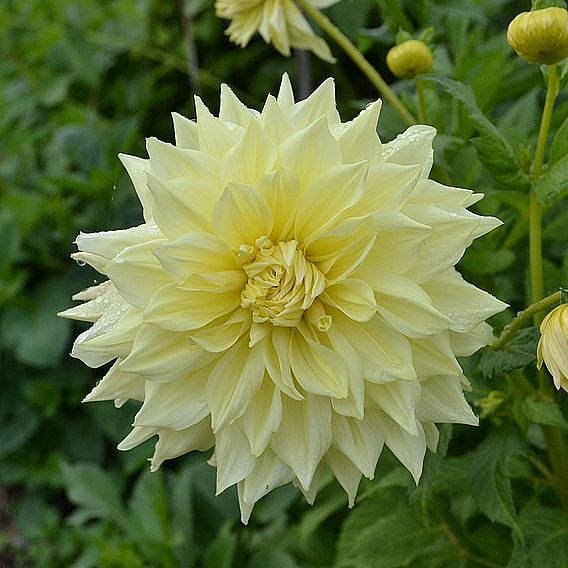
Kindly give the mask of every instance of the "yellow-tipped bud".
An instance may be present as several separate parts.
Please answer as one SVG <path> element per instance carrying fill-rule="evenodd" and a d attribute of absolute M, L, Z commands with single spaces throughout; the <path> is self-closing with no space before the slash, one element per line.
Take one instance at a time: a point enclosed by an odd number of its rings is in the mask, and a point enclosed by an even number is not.
<path fill-rule="evenodd" d="M 508 42 L 518 55 L 530 63 L 549 64 L 554 64 L 568 57 L 568 13 L 566 9 L 557 7 L 551 7 L 545 9 L 521 13 L 514 18 L 508 27 L 507 36 Z"/>
<path fill-rule="evenodd" d="M 561 304 L 555 308 L 545 317 L 540 326 L 540 330 L 541 336 L 537 348 L 537 367 L 541 368 L 543 360 L 554 380 L 554 383 L 557 389 L 562 388 L 568 392 L 568 304 Z"/>
<path fill-rule="evenodd" d="M 389 69 L 397 78 L 411 78 L 417 75 L 431 71 L 433 63 L 433 58 L 432 53 L 428 46 L 422 41 L 412 39 L 403 42 L 390 49 L 387 55 L 386 60 Z"/>

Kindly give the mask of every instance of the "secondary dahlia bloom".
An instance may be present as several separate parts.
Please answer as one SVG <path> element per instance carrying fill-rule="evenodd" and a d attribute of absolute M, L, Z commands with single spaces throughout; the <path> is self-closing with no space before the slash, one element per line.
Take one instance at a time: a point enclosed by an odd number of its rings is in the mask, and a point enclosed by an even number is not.
<path fill-rule="evenodd" d="M 322 59 L 331 62 L 335 61 L 326 42 L 321 38 L 315 35 L 312 29 L 293 0 L 216 0 L 215 5 L 217 15 L 222 18 L 232 20 L 226 32 L 231 41 L 244 48 L 257 31 L 267 43 L 272 43 L 277 50 L 285 56 L 289 56 L 291 47 L 310 50 Z M 337 0 L 308 0 L 315 8 L 325 8 L 339 1 Z"/>
<path fill-rule="evenodd" d="M 277 486 L 293 481 L 312 503 L 322 472 L 329 468 L 346 491 L 352 506 L 361 476 L 372 478 L 383 445 L 388 446 L 418 482 L 427 446 L 435 452 L 438 436 L 435 422 L 478 423 L 462 393 L 467 382 L 455 356 L 468 356 L 492 340 L 491 328 L 483 321 L 506 305 L 465 281 L 453 267 L 473 240 L 501 224 L 496 218 L 478 216 L 466 209 L 483 196 L 464 189 L 444 186 L 429 179 L 434 128 L 414 125 L 390 143 L 382 144 L 376 133 L 380 102 L 371 104 L 350 122 L 342 123 L 336 109 L 333 80 L 327 80 L 307 99 L 296 103 L 286 75 L 276 98 L 270 95 L 260 113 L 247 108 L 223 85 L 219 119 L 196 98 L 197 121 L 174 114 L 176 145 L 148 139 L 148 159 L 121 155 L 143 207 L 145 223 L 130 229 L 78 235 L 75 259 L 89 264 L 109 279 L 75 296 L 85 302 L 61 314 L 95 323 L 75 340 L 72 354 L 94 368 L 114 360 L 113 366 L 85 400 L 143 400 L 132 431 L 118 447 L 126 450 L 157 434 L 158 438 L 151 466 L 154 471 L 163 461 L 193 450 L 214 449 L 218 493 L 237 483 L 243 522 L 247 522 L 254 503 Z"/>
<path fill-rule="evenodd" d="M 552 376 L 557 389 L 561 388 L 568 392 L 568 304 L 561 304 L 548 313 L 540 325 L 540 330 L 541 336 L 537 348 L 537 364 L 539 369 L 541 368 L 543 361 Z"/>

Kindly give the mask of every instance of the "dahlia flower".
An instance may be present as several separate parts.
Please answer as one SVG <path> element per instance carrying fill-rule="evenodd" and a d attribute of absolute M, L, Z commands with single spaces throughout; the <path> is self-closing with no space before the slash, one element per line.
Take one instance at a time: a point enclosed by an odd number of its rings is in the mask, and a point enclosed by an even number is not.
<path fill-rule="evenodd" d="M 561 304 L 549 312 L 540 325 L 540 330 L 541 336 L 537 348 L 537 364 L 539 369 L 541 368 L 543 361 L 552 376 L 557 389 L 561 388 L 568 392 L 568 304 Z"/>
<path fill-rule="evenodd" d="M 257 31 L 267 43 L 272 43 L 281 54 L 289 56 L 291 47 L 310 50 L 322 59 L 331 62 L 335 61 L 326 42 L 315 34 L 297 6 L 293 0 L 216 0 L 215 4 L 217 17 L 232 20 L 226 32 L 231 41 L 242 47 L 246 46 L 252 37 Z M 317 8 L 324 8 L 336 3 L 339 0 L 309 0 L 311 4 Z"/>
<path fill-rule="evenodd" d="M 217 467 L 217 492 L 237 483 L 243 522 L 247 522 L 255 501 L 277 486 L 293 481 L 312 503 L 323 471 L 331 469 L 353 505 L 361 475 L 372 479 L 381 450 L 386 445 L 418 481 L 427 447 L 435 451 L 439 434 L 434 423 L 478 424 L 461 391 L 467 382 L 455 356 L 468 356 L 492 340 L 491 328 L 484 320 L 506 305 L 468 282 L 453 268 L 473 240 L 501 224 L 497 219 L 474 214 L 466 209 L 483 197 L 468 190 L 445 186 L 429 179 L 435 130 L 428 126 L 412 126 L 390 143 L 382 144 L 375 131 L 381 102 L 372 103 L 351 121 L 342 123 L 336 109 L 333 80 L 328 79 L 307 99 L 296 103 L 286 74 L 276 98 L 269 95 L 261 112 L 248 109 L 223 85 L 219 119 L 196 98 L 197 121 L 174 114 L 175 146 L 152 138 L 147 141 L 148 159 L 120 155 L 143 207 L 144 223 L 130 229 L 78 235 L 76 260 L 89 264 L 109 279 L 75 296 L 84 302 L 61 315 L 94 323 L 76 339 L 71 354 L 92 367 L 115 363 L 85 400 L 142 400 L 130 434 L 118 446 L 124 451 L 158 434 L 151 468 L 189 451 L 215 448 L 210 462 Z"/>

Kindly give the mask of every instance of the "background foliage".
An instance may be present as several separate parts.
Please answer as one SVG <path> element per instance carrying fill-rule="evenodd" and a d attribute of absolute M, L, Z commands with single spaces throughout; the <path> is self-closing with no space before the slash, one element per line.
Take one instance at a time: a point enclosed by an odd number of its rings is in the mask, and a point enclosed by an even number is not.
<path fill-rule="evenodd" d="M 8 567 L 153 567 L 258 568 L 331 567 L 568 567 L 568 519 L 553 490 L 544 443 L 543 425 L 568 430 L 566 394 L 548 398 L 538 390 L 533 366 L 537 331 L 528 329 L 505 351 L 479 354 L 462 362 L 473 387 L 469 397 L 481 419 L 480 428 L 443 426 L 439 453 L 428 455 L 419 487 L 385 449 L 374 480 L 361 486 L 357 507 L 348 512 L 345 496 L 333 480 L 326 480 L 313 508 L 306 505 L 293 487 L 280 488 L 258 504 L 248 527 L 241 526 L 233 491 L 214 498 L 214 471 L 201 455 L 185 455 L 150 475 L 146 464 L 152 441 L 124 454 L 114 448 L 128 431 L 136 405 L 116 411 L 111 403 L 79 404 L 101 374 L 68 357 L 71 340 L 82 328 L 53 314 L 70 305 L 70 294 L 93 283 L 96 275 L 68 260 L 76 233 L 131 226 L 142 220 L 133 190 L 115 155 L 120 152 L 144 155 L 144 137 L 173 140 L 170 111 L 191 115 L 196 89 L 213 111 L 218 109 L 219 82 L 228 82 L 249 106 L 259 107 L 267 92 L 275 90 L 283 70 L 298 78 L 299 61 L 283 58 L 257 39 L 244 51 L 229 44 L 223 33 L 226 24 L 215 17 L 211 0 L 103 0 L 5 0 L 0 3 L 0 259 L 0 565 Z M 507 23 L 530 3 L 506 0 L 343 0 L 327 12 L 392 82 L 383 62 L 399 28 L 414 33 L 432 26 L 436 63 L 427 94 L 429 121 L 437 127 L 435 178 L 486 193 L 479 211 L 501 217 L 505 226 L 473 244 L 460 266 L 466 277 L 511 304 L 511 310 L 493 319 L 498 329 L 527 303 L 527 173 L 534 149 L 544 91 L 540 68 L 514 57 L 504 38 Z M 568 282 L 568 208 L 559 200 L 568 191 L 567 132 L 568 99 L 561 93 L 553 120 L 554 141 L 548 169 L 538 187 L 546 207 L 544 236 L 546 293 Z M 376 94 L 332 45 L 340 61 L 332 67 L 315 59 L 309 63 L 313 84 L 334 75 L 343 119 L 349 119 Z M 388 141 L 404 127 L 388 106 L 381 114 L 379 134 Z M 412 80 L 393 84 L 411 110 L 416 104 Z"/>

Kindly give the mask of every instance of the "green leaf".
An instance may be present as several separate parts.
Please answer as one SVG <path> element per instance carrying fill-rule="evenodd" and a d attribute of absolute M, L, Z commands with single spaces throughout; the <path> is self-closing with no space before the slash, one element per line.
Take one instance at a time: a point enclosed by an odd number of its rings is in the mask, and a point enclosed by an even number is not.
<path fill-rule="evenodd" d="M 565 512 L 547 507 L 534 506 L 524 510 L 518 519 L 522 538 L 516 537 L 513 552 L 507 568 L 538 568 L 551 567 L 566 568 L 568 564 L 568 517 Z"/>
<path fill-rule="evenodd" d="M 452 97 L 460 101 L 463 105 L 469 118 L 473 123 L 481 136 L 471 140 L 477 151 L 481 161 L 498 181 L 506 185 L 514 186 L 519 189 L 528 185 L 528 177 L 520 171 L 515 152 L 507 140 L 498 129 L 484 114 L 478 106 L 471 88 L 460 82 L 438 75 L 428 74 L 423 76 L 423 80 L 429 80 L 438 84 Z"/>
<path fill-rule="evenodd" d="M 549 164 L 553 164 L 558 161 L 562 158 L 568 155 L 568 116 L 559 128 L 553 140 L 550 153 Z"/>
<path fill-rule="evenodd" d="M 509 250 L 489 250 L 480 245 L 474 244 L 467 253 L 462 262 L 466 270 L 475 274 L 494 274 L 503 271 L 514 263 L 515 259 L 515 255 L 513 251 Z"/>
<path fill-rule="evenodd" d="M 149 558 L 160 559 L 157 555 L 152 553 L 151 549 L 164 544 L 168 537 L 168 511 L 164 485 L 163 474 L 161 470 L 155 473 L 145 470 L 140 475 L 135 485 L 129 503 L 129 512 L 133 522 L 129 524 L 130 532 L 134 539 Z"/>
<path fill-rule="evenodd" d="M 214 540 L 205 551 L 203 563 L 203 568 L 232 568 L 237 546 L 237 536 L 232 531 L 232 521 L 227 521 L 221 528 L 218 534 Z"/>
<path fill-rule="evenodd" d="M 491 434 L 472 454 L 472 460 L 469 471 L 470 490 L 481 510 L 492 521 L 502 523 L 510 527 L 518 533 L 520 532 L 516 516 L 510 480 L 507 469 L 507 461 L 512 455 L 524 455 L 524 445 L 516 429 L 508 427 Z"/>
<path fill-rule="evenodd" d="M 66 464 L 62 467 L 69 500 L 76 505 L 83 509 L 86 514 L 82 520 L 89 518 L 109 519 L 115 521 L 123 527 L 127 525 L 127 517 L 122 505 L 119 491 L 115 479 L 97 466 L 86 463 L 81 463 L 72 465 Z"/>
<path fill-rule="evenodd" d="M 525 413 L 528 419 L 535 423 L 545 425 L 557 427 L 568 431 L 568 422 L 563 415 L 558 405 L 553 401 L 539 399 L 535 396 L 531 396 L 524 400 L 524 407 Z"/>
<path fill-rule="evenodd" d="M 564 198 L 568 193 L 568 154 L 566 154 L 547 169 L 543 175 L 536 180 L 533 185 L 534 190 L 540 202 L 545 203 L 549 203 L 558 201 Z"/>
<path fill-rule="evenodd" d="M 343 526 L 338 545 L 336 568 L 396 568 L 406 566 L 423 566 L 424 562 L 420 560 L 428 558 L 431 566 L 437 557 L 442 567 L 441 558 L 448 558 L 448 546 L 455 556 L 457 552 L 453 543 L 449 543 L 446 534 L 438 523 L 430 525 L 424 524 L 419 513 L 419 507 L 413 507 L 409 504 L 406 492 L 403 488 L 390 487 L 374 494 L 357 505 L 349 515 Z"/>
<path fill-rule="evenodd" d="M 483 375 L 487 378 L 491 378 L 499 376 L 512 370 L 523 367 L 535 361 L 536 361 L 536 348 L 540 335 L 538 329 L 534 327 L 529 327 L 520 330 L 502 349 L 494 350 L 487 348 L 483 351 L 480 362 L 479 367 Z"/>
<path fill-rule="evenodd" d="M 247 568 L 300 568 L 300 566 L 291 554 L 281 548 L 270 547 L 262 550 L 254 554 L 247 565 Z"/>

